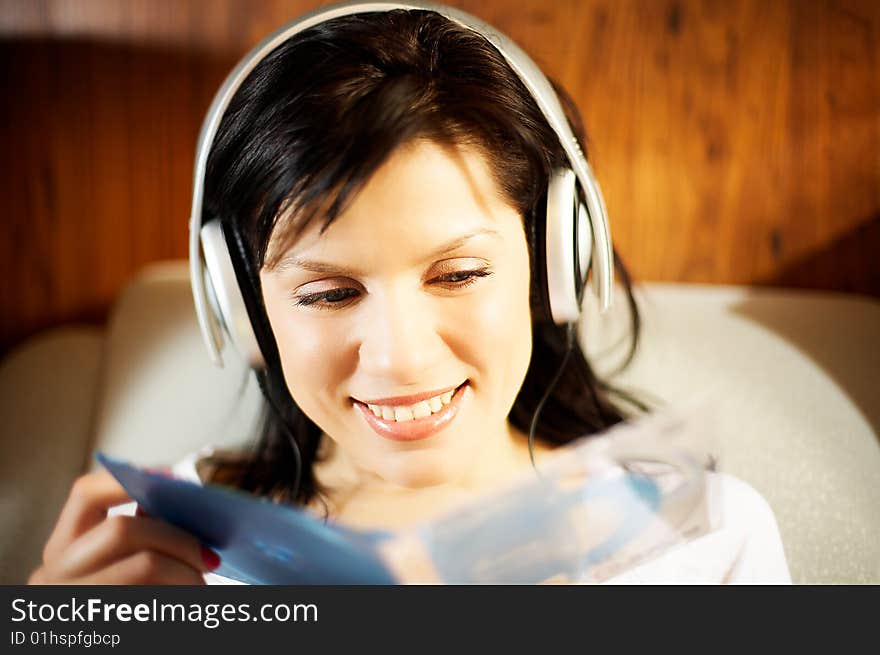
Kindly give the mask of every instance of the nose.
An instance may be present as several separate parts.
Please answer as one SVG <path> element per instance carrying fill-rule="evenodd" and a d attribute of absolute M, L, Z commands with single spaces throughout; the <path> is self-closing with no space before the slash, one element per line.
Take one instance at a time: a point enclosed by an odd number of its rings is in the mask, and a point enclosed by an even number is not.
<path fill-rule="evenodd" d="M 366 305 L 362 322 L 361 340 L 359 346 L 360 365 L 363 373 L 376 380 L 377 385 L 395 386 L 387 391 L 403 390 L 410 387 L 417 391 L 425 385 L 437 381 L 430 378 L 441 360 L 444 345 L 437 328 L 438 322 L 436 312 L 429 302 L 402 291 L 389 291 L 382 293 L 373 293 Z"/>

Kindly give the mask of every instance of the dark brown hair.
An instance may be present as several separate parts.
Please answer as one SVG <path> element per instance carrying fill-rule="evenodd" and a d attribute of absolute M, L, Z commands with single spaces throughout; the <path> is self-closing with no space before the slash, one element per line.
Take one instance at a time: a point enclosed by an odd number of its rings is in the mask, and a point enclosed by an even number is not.
<path fill-rule="evenodd" d="M 223 222 L 239 280 L 267 367 L 257 375 L 268 403 L 260 437 L 249 456 L 221 466 L 216 479 L 262 494 L 305 504 L 319 492 L 312 471 L 322 431 L 295 404 L 283 379 L 277 347 L 263 305 L 258 271 L 275 263 L 275 255 L 318 215 L 327 227 L 393 151 L 416 138 L 428 139 L 443 145 L 466 145 L 480 149 L 505 199 L 522 214 L 530 255 L 533 347 L 531 363 L 508 420 L 526 434 L 542 396 L 557 373 L 567 348 L 566 328 L 549 321 L 542 251 L 544 195 L 552 169 L 567 164 L 560 142 L 525 87 L 495 48 L 479 35 L 431 11 L 397 10 L 339 18 L 320 24 L 283 43 L 259 63 L 235 95 L 221 123 L 207 166 L 205 212 Z M 538 419 L 536 436 L 548 444 L 562 444 L 621 422 L 625 413 L 608 397 L 612 390 L 598 379 L 576 342 Z M 625 286 L 632 317 L 632 357 L 638 341 L 638 316 L 626 271 L 615 254 L 616 269 Z M 584 142 L 581 121 L 573 102 L 557 87 L 574 131 Z M 296 449 L 302 458 L 302 483 L 295 487 Z M 283 246 L 269 250 L 270 238 Z"/>

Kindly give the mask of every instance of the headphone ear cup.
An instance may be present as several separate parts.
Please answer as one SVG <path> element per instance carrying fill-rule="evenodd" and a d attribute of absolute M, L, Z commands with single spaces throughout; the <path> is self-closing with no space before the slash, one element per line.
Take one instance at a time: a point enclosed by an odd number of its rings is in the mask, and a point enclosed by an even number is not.
<path fill-rule="evenodd" d="M 581 264 L 585 257 L 579 253 L 581 246 L 587 246 L 579 232 L 583 232 L 579 225 L 587 218 L 587 212 L 578 199 L 575 173 L 570 168 L 561 168 L 554 171 L 548 184 L 545 229 L 545 259 L 547 290 L 552 319 L 556 324 L 561 325 L 576 321 L 580 314 L 580 298 L 583 281 Z M 588 224 L 585 231 L 590 234 Z"/>
<path fill-rule="evenodd" d="M 578 202 L 578 208 L 576 228 L 576 237 L 575 241 L 577 270 L 576 275 L 576 294 L 579 307 L 582 307 L 583 298 L 592 261 L 593 241 L 592 229 L 587 208 L 583 203 Z"/>
<path fill-rule="evenodd" d="M 207 271 L 207 287 L 211 307 L 217 321 L 233 346 L 246 361 L 251 368 L 264 368 L 264 360 L 256 338 L 236 276 L 225 235 L 220 221 L 215 219 L 204 224 L 199 233 Z"/>

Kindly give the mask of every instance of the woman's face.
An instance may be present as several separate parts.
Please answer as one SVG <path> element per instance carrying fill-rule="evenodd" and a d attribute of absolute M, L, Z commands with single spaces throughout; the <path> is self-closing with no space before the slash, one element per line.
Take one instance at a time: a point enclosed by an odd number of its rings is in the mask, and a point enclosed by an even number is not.
<path fill-rule="evenodd" d="M 264 300 L 280 354 L 284 375 L 293 399 L 360 471 L 402 487 L 424 487 L 464 480 L 492 462 L 493 454 L 511 434 L 507 416 L 526 374 L 531 355 L 531 320 L 529 302 L 529 258 L 521 215 L 502 198 L 483 157 L 471 148 L 447 149 L 428 141 L 416 141 L 396 151 L 321 236 L 319 217 L 280 258 L 279 265 L 261 272 Z"/>

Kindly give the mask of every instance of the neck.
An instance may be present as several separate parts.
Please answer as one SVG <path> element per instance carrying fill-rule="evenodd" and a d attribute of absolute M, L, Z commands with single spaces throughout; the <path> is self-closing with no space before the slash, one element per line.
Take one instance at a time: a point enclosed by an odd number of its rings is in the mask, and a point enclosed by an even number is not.
<path fill-rule="evenodd" d="M 470 460 L 470 465 L 462 470 L 458 476 L 433 485 L 416 487 L 402 486 L 360 466 L 327 435 L 323 435 L 321 449 L 323 459 L 315 471 L 318 481 L 328 487 L 332 495 L 334 491 L 341 503 L 346 503 L 352 496 L 367 497 L 377 500 L 398 501 L 410 504 L 425 503 L 443 505 L 450 501 L 471 496 L 476 492 L 487 491 L 531 469 L 528 445 L 528 437 L 505 421 L 501 429 L 481 434 L 481 445 Z M 534 450 L 536 461 L 549 449 L 536 441 Z"/>

